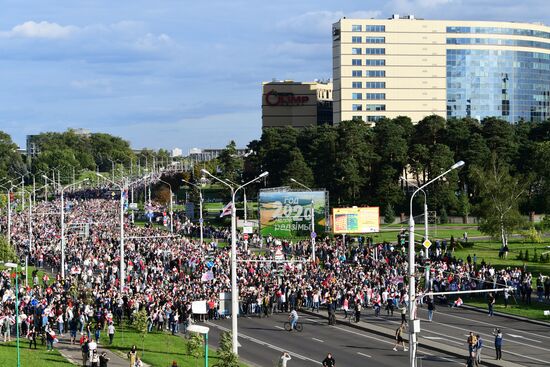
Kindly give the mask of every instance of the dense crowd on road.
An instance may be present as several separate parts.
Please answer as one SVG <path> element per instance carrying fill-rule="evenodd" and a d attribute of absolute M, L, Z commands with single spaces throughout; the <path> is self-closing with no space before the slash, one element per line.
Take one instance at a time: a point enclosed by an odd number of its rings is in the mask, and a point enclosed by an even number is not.
<path fill-rule="evenodd" d="M 42 334 L 52 349 L 56 334 L 69 333 L 72 342 L 77 343 L 82 335 L 97 341 L 102 332 L 126 317 L 131 320 L 139 309 L 147 309 L 149 329 L 169 329 L 174 333 L 186 328 L 193 316 L 192 301 L 206 301 L 207 318 L 223 317 L 230 312 L 222 295 L 230 291 L 230 249 L 217 245 L 219 239 L 230 241 L 230 231 L 206 227 L 203 244 L 197 240 L 197 225 L 185 220 L 177 224 L 175 236 L 161 228 L 134 225 L 127 214 L 124 222 L 125 285 L 121 292 L 119 202 L 106 190 L 84 191 L 68 195 L 65 201 L 65 279 L 60 274 L 61 261 L 60 198 L 36 203 L 32 213 L 32 236 L 29 242 L 28 212 L 16 212 L 12 219 L 12 241 L 22 259 L 27 255 L 29 263 L 51 271 L 52 276 L 34 271 L 27 279 L 21 274 L 19 294 L 19 319 L 22 333 L 32 341 Z M 312 248 L 309 241 L 287 242 L 268 236 L 262 251 L 244 250 L 244 238 L 238 237 L 239 250 L 238 277 L 242 313 L 268 316 L 274 312 L 289 312 L 293 309 L 307 308 L 316 311 L 325 306 L 330 311 L 341 309 L 359 319 L 362 308 L 373 307 L 376 314 L 400 312 L 404 321 L 409 300 L 406 275 L 408 267 L 405 244 L 374 243 L 368 238 L 360 238 L 352 242 L 328 238 L 316 240 L 316 261 L 310 261 Z M 478 289 L 511 286 L 517 290 L 517 296 L 530 297 L 532 275 L 519 268 L 497 270 L 492 266 L 470 257 L 464 262 L 453 258 L 453 246 L 437 242 L 426 260 L 418 255 L 418 277 L 422 276 L 425 264 L 430 266 L 430 286 L 436 291 Z M 9 340 L 15 323 L 15 293 L 13 279 L 7 269 L 0 273 L 0 325 L 4 340 Z M 424 299 L 420 285 L 418 302 L 456 304 L 455 298 Z M 550 281 L 540 279 L 543 298 L 550 295 Z M 275 261 L 282 252 L 285 261 Z M 5 228 L 5 215 L 0 224 Z M 505 291 L 506 300 L 511 294 Z"/>

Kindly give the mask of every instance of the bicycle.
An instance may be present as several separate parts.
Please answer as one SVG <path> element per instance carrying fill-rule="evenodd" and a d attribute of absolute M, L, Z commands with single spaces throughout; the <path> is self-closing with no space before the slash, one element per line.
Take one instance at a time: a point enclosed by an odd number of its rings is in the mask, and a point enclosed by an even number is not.
<path fill-rule="evenodd" d="M 356 317 L 356 316 L 355 312 L 351 312 L 347 318 L 345 319 L 350 323 L 357 323 L 358 321 Z"/>
<path fill-rule="evenodd" d="M 302 323 L 298 321 L 295 325 L 295 330 L 302 333 L 303 327 Z M 291 323 L 289 322 L 285 322 L 284 324 L 284 328 L 285 330 L 290 332 L 291 330 Z"/>

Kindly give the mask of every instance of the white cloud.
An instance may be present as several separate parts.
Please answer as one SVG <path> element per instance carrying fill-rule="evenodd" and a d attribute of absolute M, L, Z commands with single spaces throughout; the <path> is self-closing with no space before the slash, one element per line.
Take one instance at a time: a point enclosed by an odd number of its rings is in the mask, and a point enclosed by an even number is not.
<path fill-rule="evenodd" d="M 154 50 L 160 47 L 168 45 L 172 43 L 171 38 L 167 35 L 163 33 L 157 36 L 157 35 L 151 33 L 147 33 L 146 35 L 138 39 L 135 44 L 138 49 L 145 50 Z"/>
<path fill-rule="evenodd" d="M 373 18 L 380 17 L 381 12 L 377 10 L 369 11 L 358 11 L 347 13 L 340 11 L 330 11 L 322 10 L 320 11 L 313 11 L 289 18 L 277 23 L 277 28 L 284 31 L 291 31 L 306 34 L 319 35 L 323 36 L 330 33 L 332 28 L 332 24 L 336 22 L 342 17 L 353 18 Z M 290 38 L 293 33 L 289 33 Z"/>
<path fill-rule="evenodd" d="M 66 38 L 76 33 L 79 29 L 78 27 L 69 25 L 67 26 L 63 26 L 58 24 L 45 21 L 38 22 L 32 21 L 27 21 L 27 22 L 14 26 L 10 31 L 0 32 L 0 36 L 11 38 L 46 38 L 51 39 Z"/>

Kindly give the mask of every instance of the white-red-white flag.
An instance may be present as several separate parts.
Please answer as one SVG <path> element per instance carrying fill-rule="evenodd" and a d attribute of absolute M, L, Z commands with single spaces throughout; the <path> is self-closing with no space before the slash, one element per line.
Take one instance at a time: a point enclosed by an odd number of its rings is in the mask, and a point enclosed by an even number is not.
<path fill-rule="evenodd" d="M 229 215 L 231 215 L 232 207 L 233 203 L 231 202 L 229 202 L 222 210 L 221 215 L 220 213 L 220 218 Z"/>

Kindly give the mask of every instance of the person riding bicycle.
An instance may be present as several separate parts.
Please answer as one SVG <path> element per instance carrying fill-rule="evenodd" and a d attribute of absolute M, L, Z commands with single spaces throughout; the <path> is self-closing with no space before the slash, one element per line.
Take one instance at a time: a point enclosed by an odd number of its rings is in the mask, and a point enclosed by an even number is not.
<path fill-rule="evenodd" d="M 331 353 L 328 353 L 326 357 L 322 362 L 322 366 L 325 367 L 335 367 L 335 359 L 333 358 Z"/>
<path fill-rule="evenodd" d="M 291 325 L 290 331 L 296 329 L 296 325 L 298 321 L 299 317 L 297 311 L 294 309 L 293 308 L 289 316 L 289 320 Z"/>

